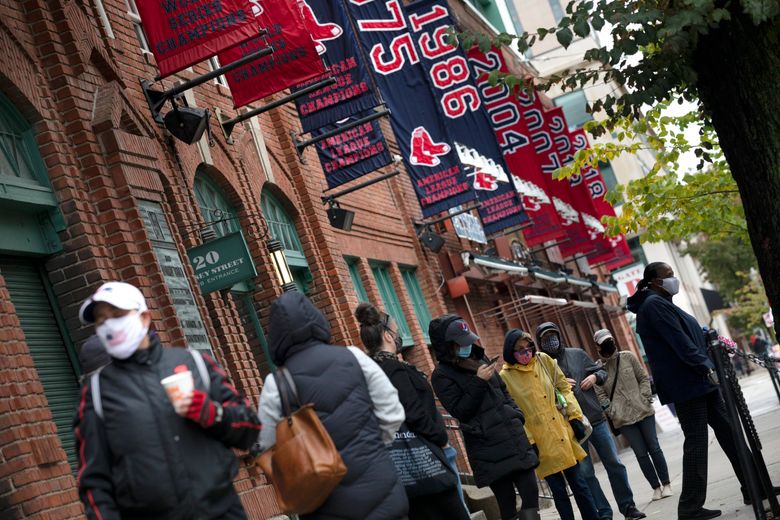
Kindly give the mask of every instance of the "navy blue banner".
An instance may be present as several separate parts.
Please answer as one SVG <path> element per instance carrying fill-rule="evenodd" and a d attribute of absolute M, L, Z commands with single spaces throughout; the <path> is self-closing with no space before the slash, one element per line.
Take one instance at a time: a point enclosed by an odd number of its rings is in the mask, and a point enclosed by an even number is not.
<path fill-rule="evenodd" d="M 349 11 L 354 19 L 358 39 L 366 52 L 378 86 L 391 113 L 390 119 L 406 168 L 409 173 L 424 216 L 429 217 L 476 198 L 454 147 L 449 141 L 444 121 L 438 108 L 438 104 L 425 77 L 426 72 L 421 65 L 418 45 L 409 29 L 400 0 L 349 0 Z"/>
<path fill-rule="evenodd" d="M 392 159 L 378 120 L 374 120 L 365 123 L 319 142 L 315 144 L 328 186 L 329 190 L 376 170 L 391 163 Z M 338 125 L 328 125 L 312 132 L 314 137 L 369 115 L 370 111 L 338 122 Z"/>
<path fill-rule="evenodd" d="M 447 44 L 447 34 L 453 23 L 445 0 L 421 0 L 405 6 L 409 26 L 419 50 L 421 64 L 425 71 L 439 109 L 444 117 L 447 134 L 464 164 L 480 204 L 479 212 L 486 234 L 491 235 L 510 227 L 517 226 L 527 222 L 528 218 L 509 174 L 491 122 L 483 105 L 476 83 L 477 74 L 471 70 L 465 55 L 460 48 Z"/>
<path fill-rule="evenodd" d="M 336 79 L 336 83 L 296 99 L 296 104 L 302 124 L 304 132 L 309 132 L 374 107 L 380 104 L 355 38 L 350 21 L 346 15 L 342 0 L 299 0 L 306 28 L 310 31 L 318 53 L 329 67 L 330 72 L 294 87 L 293 91 L 302 88 L 331 76 Z"/>

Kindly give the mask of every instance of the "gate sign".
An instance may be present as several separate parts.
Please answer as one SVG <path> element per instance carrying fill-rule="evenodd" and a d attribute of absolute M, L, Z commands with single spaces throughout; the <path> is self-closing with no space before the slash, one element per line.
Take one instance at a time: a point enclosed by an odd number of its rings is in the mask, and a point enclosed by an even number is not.
<path fill-rule="evenodd" d="M 375 107 L 380 104 L 367 68 L 359 49 L 354 31 L 345 11 L 343 0 L 306 0 L 302 5 L 302 11 L 312 38 L 314 39 L 317 51 L 329 67 L 329 72 L 299 85 L 295 88 L 301 88 L 331 76 L 336 79 L 336 83 L 295 99 L 304 132 L 308 132 Z"/>
<path fill-rule="evenodd" d="M 486 110 L 503 155 L 511 174 L 511 179 L 522 201 L 523 208 L 534 224 L 523 231 L 526 244 L 531 247 L 559 238 L 565 235 L 547 187 L 547 183 L 540 168 L 530 137 L 530 133 L 522 116 L 523 109 L 517 99 L 516 94 L 503 84 L 491 86 L 487 75 L 493 71 L 509 72 L 502 51 L 494 48 L 484 54 L 476 45 L 468 51 L 468 59 L 474 73 L 482 102 Z"/>
<path fill-rule="evenodd" d="M 205 295 L 214 291 L 231 287 L 237 283 L 256 276 L 256 270 L 242 233 L 238 231 L 224 236 L 188 250 L 187 253 L 202 293 Z"/>
<path fill-rule="evenodd" d="M 390 121 L 422 210 L 423 217 L 430 217 L 455 206 L 474 200 L 476 196 L 470 185 L 454 148 L 447 141 L 447 133 L 433 95 L 425 79 L 425 73 L 420 64 L 420 57 L 402 9 L 400 0 L 349 0 L 349 10 L 355 20 L 359 40 L 367 52 L 378 86 L 391 113 Z"/>
<path fill-rule="evenodd" d="M 639 263 L 620 270 L 613 272 L 612 276 L 616 282 L 617 287 L 620 295 L 628 297 L 636 293 L 638 284 L 643 279 L 645 264 Z"/>
<path fill-rule="evenodd" d="M 135 0 L 146 37 L 157 64 L 161 77 L 165 77 L 209 58 L 226 49 L 257 35 L 260 27 L 252 14 L 252 4 L 247 0 Z"/>
<path fill-rule="evenodd" d="M 316 148 L 327 181 L 328 189 L 334 188 L 378 169 L 391 163 L 392 159 L 378 120 L 373 120 L 335 135 L 317 143 Z M 313 137 L 337 128 L 335 125 L 329 125 L 312 132 Z M 339 122 L 340 125 L 348 124 L 369 114 L 363 113 Z"/>
<path fill-rule="evenodd" d="M 229 72 L 225 76 L 232 94 L 235 109 L 320 75 L 326 71 L 302 16 L 302 12 L 295 0 L 253 0 L 255 4 L 254 13 L 259 25 L 267 29 L 268 35 L 261 37 L 255 37 L 230 48 L 219 54 L 219 60 L 222 66 L 229 64 L 270 45 L 274 50 L 273 54 L 260 58 Z"/>
<path fill-rule="evenodd" d="M 466 162 L 469 157 L 479 165 L 470 167 L 468 173 L 480 204 L 479 213 L 487 235 L 491 235 L 510 227 L 520 225 L 528 220 L 509 174 L 491 124 L 483 107 L 466 58 L 461 49 L 446 42 L 448 32 L 453 24 L 446 2 L 442 0 L 421 0 L 405 6 L 409 23 L 420 53 L 421 62 L 445 120 L 447 134 L 461 156 L 461 162 Z"/>

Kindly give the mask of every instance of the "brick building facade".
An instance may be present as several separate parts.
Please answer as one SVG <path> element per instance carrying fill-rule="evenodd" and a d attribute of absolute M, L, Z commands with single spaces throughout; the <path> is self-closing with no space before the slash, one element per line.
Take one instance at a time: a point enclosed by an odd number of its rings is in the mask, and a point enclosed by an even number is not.
<path fill-rule="evenodd" d="M 328 317 L 336 344 L 360 344 L 353 310 L 361 298 L 379 303 L 406 324 L 407 359 L 430 373 L 435 364 L 427 348 L 427 319 L 448 310 L 465 315 L 482 335 L 489 351 L 497 353 L 507 326 L 531 327 L 542 315 L 561 319 L 572 342 L 585 343 L 590 330 L 609 324 L 625 333 L 614 302 L 594 288 L 587 293 L 546 287 L 540 281 L 463 266 L 460 251 L 485 252 L 455 235 L 449 222 L 436 229 L 447 238 L 447 247 L 438 255 L 424 248 L 416 238 L 413 222 L 421 215 L 406 173 L 344 197 L 341 206 L 357 213 L 350 233 L 331 228 L 320 196 L 327 187 L 314 150 L 307 149 L 301 162 L 290 138 L 302 128 L 290 103 L 238 126 L 227 141 L 212 116 L 213 146 L 207 139 L 187 147 L 153 122 L 139 82 L 158 73 L 145 47 L 132 0 L 29 0 L 0 2 L 0 105 L 0 510 L 8 508 L 12 517 L 61 519 L 82 516 L 74 475 L 76 457 L 70 426 L 76 403 L 79 375 L 76 347 L 92 333 L 77 320 L 78 305 L 103 281 L 120 279 L 139 286 L 149 302 L 155 328 L 166 345 L 210 348 L 241 390 L 256 403 L 268 368 L 262 328 L 274 297 L 280 293 L 266 243 L 272 237 L 282 242 L 298 285 Z M 241 230 L 258 272 L 255 278 L 226 290 L 201 294 L 185 251 L 203 242 L 202 231 L 209 229 L 219 236 Z M 266 480 L 243 464 L 235 484 L 252 518 L 265 518 L 278 511 Z M 228 89 L 218 79 L 187 93 L 189 104 L 235 115 Z M 568 302 L 565 307 L 523 303 L 500 309 L 528 293 L 592 302 L 586 308 Z M 466 295 L 451 299 L 444 282 L 465 273 L 471 291 Z M 164 88 L 210 70 L 205 62 L 162 82 Z M 494 255 L 512 259 L 510 244 L 520 236 L 509 235 L 494 242 Z M 479 21 L 457 3 L 458 19 Z M 389 124 L 382 125 L 395 152 Z M 455 434 L 452 441 L 464 452 Z"/>

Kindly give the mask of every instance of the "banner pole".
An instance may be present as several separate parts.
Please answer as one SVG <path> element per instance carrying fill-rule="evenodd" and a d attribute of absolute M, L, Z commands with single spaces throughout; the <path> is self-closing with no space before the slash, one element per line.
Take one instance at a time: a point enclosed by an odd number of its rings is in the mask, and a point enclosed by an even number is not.
<path fill-rule="evenodd" d="M 226 138 L 229 138 L 236 124 L 238 124 L 246 120 L 294 100 L 302 96 L 333 84 L 336 82 L 336 78 L 332 77 L 327 78 L 260 107 L 254 109 L 246 112 L 235 117 L 221 122 L 221 125 Z"/>
<path fill-rule="evenodd" d="M 351 187 L 333 194 L 320 196 L 323 204 L 335 201 L 338 198 L 345 195 L 393 177 L 400 174 L 400 169 L 397 168 L 389 173 L 386 173 L 373 179 L 363 182 Z"/>

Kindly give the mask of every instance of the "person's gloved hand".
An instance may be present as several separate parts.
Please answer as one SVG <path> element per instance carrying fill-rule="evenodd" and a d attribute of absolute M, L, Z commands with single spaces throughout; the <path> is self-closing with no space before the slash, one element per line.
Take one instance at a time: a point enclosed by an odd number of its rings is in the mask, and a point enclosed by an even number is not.
<path fill-rule="evenodd" d="M 586 430 L 584 425 L 581 420 L 574 419 L 569 421 L 569 423 L 574 433 L 576 440 L 580 441 L 585 438 Z"/>
<path fill-rule="evenodd" d="M 222 407 L 209 398 L 207 394 L 201 390 L 195 389 L 192 394 L 192 400 L 186 412 L 185 417 L 199 424 L 205 428 L 211 427 L 222 419 Z"/>

